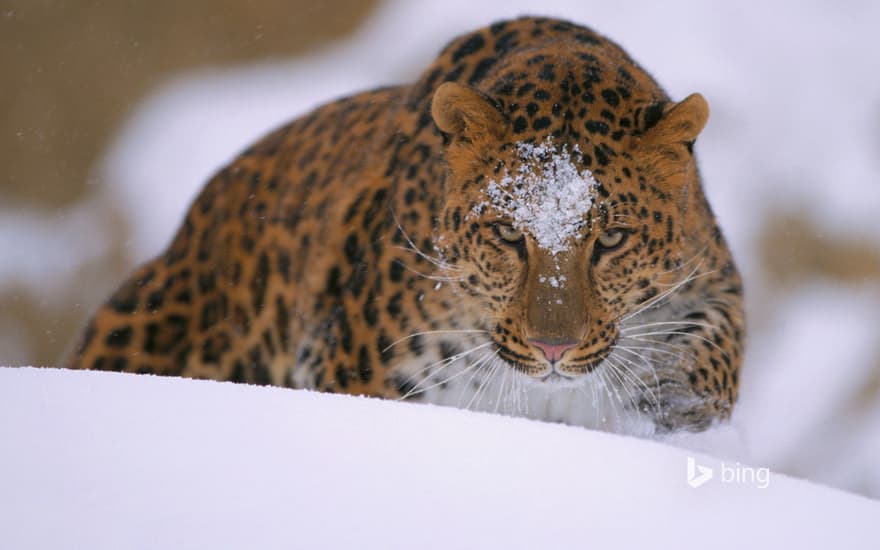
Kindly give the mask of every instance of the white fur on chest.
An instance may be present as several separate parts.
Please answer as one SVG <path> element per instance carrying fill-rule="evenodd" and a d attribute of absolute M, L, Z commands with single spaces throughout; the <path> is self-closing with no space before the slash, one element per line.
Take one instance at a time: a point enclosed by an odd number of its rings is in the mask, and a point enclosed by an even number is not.
<path fill-rule="evenodd" d="M 648 437 L 655 433 L 654 422 L 645 414 L 625 405 L 631 403 L 625 391 L 602 375 L 602 367 L 578 382 L 541 382 L 517 371 L 497 357 L 484 356 L 467 361 L 463 358 L 438 367 L 426 378 L 419 377 L 418 387 L 411 393 L 421 401 L 434 404 L 553 422 L 612 432 Z M 403 368 L 403 372 L 416 373 L 432 362 L 424 357 Z"/>

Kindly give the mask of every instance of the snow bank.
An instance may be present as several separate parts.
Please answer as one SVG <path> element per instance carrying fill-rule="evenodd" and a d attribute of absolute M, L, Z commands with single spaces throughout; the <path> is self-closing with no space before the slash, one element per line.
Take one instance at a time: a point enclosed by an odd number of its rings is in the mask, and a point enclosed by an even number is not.
<path fill-rule="evenodd" d="M 19 368 L 0 368 L 0 524 L 0 548 L 455 548 L 581 548 L 602 546 L 651 548 L 710 547 L 874 548 L 880 503 L 772 473 L 767 489 L 748 482 L 724 482 L 719 461 L 698 455 L 691 469 L 713 468 L 717 476 L 697 489 L 687 485 L 688 452 L 656 443 L 561 426 L 445 408 L 236 384 L 105 373 Z"/>

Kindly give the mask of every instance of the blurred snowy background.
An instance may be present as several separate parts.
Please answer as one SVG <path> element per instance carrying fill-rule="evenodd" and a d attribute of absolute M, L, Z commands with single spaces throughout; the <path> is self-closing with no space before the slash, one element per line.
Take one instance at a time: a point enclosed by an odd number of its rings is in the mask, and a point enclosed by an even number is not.
<path fill-rule="evenodd" d="M 372 86 L 411 81 L 451 37 L 499 19 L 527 13 L 558 16 L 591 26 L 619 42 L 677 99 L 698 90 L 709 100 L 713 115 L 696 146 L 707 191 L 745 277 L 749 319 L 749 346 L 735 422 L 746 436 L 754 461 L 779 471 L 880 498 L 880 69 L 880 2 L 854 0 L 834 2 L 594 2 L 589 0 L 477 2 L 460 0 L 359 2 L 351 0 L 306 3 L 273 1 L 104 4 L 85 0 L 78 2 L 2 2 L 0 12 L 0 158 L 0 365 L 55 365 L 86 317 L 131 268 L 163 249 L 192 198 L 210 174 L 262 133 L 327 100 Z"/>

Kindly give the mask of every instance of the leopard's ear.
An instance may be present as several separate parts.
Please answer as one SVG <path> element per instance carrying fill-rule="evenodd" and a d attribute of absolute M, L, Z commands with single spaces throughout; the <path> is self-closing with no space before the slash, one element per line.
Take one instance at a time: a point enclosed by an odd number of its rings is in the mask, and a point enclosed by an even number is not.
<path fill-rule="evenodd" d="M 660 145 L 658 146 L 681 144 L 689 146 L 693 143 L 706 124 L 709 114 L 709 108 L 707 102 L 701 94 L 693 93 L 679 103 L 665 107 L 659 117 L 655 115 L 651 118 L 646 112 L 646 129 L 639 140 L 644 145 Z"/>
<path fill-rule="evenodd" d="M 446 134 L 457 135 L 472 139 L 482 136 L 490 137 L 501 137 L 505 131 L 506 119 L 492 99 L 471 87 L 452 82 L 445 82 L 438 87 L 434 94 L 431 108 L 432 116 L 438 128 Z"/>

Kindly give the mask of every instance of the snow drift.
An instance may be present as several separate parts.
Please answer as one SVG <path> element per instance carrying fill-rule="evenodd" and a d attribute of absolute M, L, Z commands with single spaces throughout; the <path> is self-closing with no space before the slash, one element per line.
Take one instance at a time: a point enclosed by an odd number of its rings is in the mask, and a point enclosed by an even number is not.
<path fill-rule="evenodd" d="M 224 383 L 106 373 L 22 368 L 1 368 L 0 385 L 0 548 L 586 548 L 590 547 L 839 548 L 875 548 L 880 503 L 773 473 L 766 488 L 749 479 L 725 480 L 724 468 L 746 473 L 747 468 L 658 443 L 550 424 L 431 406 Z M 688 484 L 688 459 L 697 473 L 710 467 L 716 475 L 695 489 Z"/>

